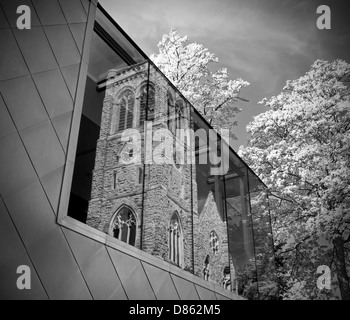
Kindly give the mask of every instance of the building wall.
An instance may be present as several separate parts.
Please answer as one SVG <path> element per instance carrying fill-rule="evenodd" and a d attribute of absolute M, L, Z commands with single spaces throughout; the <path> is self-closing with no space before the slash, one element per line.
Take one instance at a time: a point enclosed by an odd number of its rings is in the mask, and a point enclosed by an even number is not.
<path fill-rule="evenodd" d="M 210 277 L 210 281 L 214 281 L 222 285 L 225 267 L 230 267 L 229 261 L 228 248 L 227 227 L 226 222 L 221 220 L 218 212 L 213 193 L 209 193 L 209 196 L 200 216 L 194 218 L 194 233 L 196 258 L 195 269 L 195 273 L 199 276 L 203 276 L 204 263 L 207 256 L 209 256 Z M 217 254 L 214 254 L 210 245 L 210 231 L 215 231 L 219 240 L 219 250 Z"/>
<path fill-rule="evenodd" d="M 106 90 L 106 96 L 103 107 L 101 126 L 94 169 L 92 193 L 87 220 L 87 224 L 103 232 L 108 232 L 115 219 L 115 215 L 123 205 L 132 208 L 136 215 L 137 221 L 137 240 L 135 246 L 149 253 L 166 261 L 171 262 L 169 255 L 169 224 L 173 213 L 177 212 L 181 222 L 183 254 L 183 259 L 178 266 L 194 273 L 199 277 L 203 277 L 204 263 L 208 255 L 209 261 L 210 275 L 208 281 L 222 286 L 225 268 L 230 268 L 228 250 L 227 224 L 220 216 L 213 193 L 209 193 L 203 209 L 199 212 L 197 199 L 191 204 L 191 189 L 197 190 L 196 171 L 192 172 L 193 178 L 191 179 L 192 166 L 188 164 L 177 167 L 172 164 L 158 164 L 154 162 L 161 143 L 164 147 L 165 158 L 173 155 L 172 147 L 177 140 L 174 134 L 168 129 L 168 103 L 167 94 L 169 89 L 165 80 L 154 68 L 148 68 L 148 64 L 144 63 L 135 67 L 124 68 L 120 70 L 110 70 Z M 125 131 L 116 131 L 119 120 L 120 103 L 119 98 L 126 89 L 133 93 L 134 107 L 133 112 L 134 116 L 133 128 L 139 131 L 140 139 L 138 151 L 140 155 L 138 163 L 126 164 L 122 161 L 121 156 L 124 146 L 128 144 L 121 139 Z M 143 166 L 145 158 L 145 136 L 143 126 L 137 126 L 140 113 L 140 89 L 147 79 L 151 79 L 150 83 L 155 89 L 154 120 L 152 124 L 152 133 L 148 136 L 152 140 L 152 164 L 146 164 L 144 168 L 146 173 L 145 180 L 140 183 L 139 178 L 139 168 Z M 219 240 L 219 252 L 214 254 L 210 245 L 210 231 L 215 231 Z M 155 137 L 157 129 L 166 129 L 164 143 L 156 141 Z M 181 129 L 190 129 L 188 120 L 183 120 Z M 190 113 L 185 107 L 185 115 Z M 113 179 L 116 174 L 116 183 Z M 141 220 L 143 225 L 141 230 Z"/>
<path fill-rule="evenodd" d="M 152 68 L 148 76 L 148 63 L 135 67 L 119 70 L 111 70 L 107 81 L 106 96 L 103 107 L 101 126 L 93 175 L 92 193 L 87 220 L 87 224 L 103 232 L 108 232 L 117 211 L 124 205 L 131 207 L 137 216 L 138 227 L 136 247 L 171 263 L 169 256 L 169 225 L 172 214 L 176 211 L 179 215 L 183 231 L 184 260 L 181 267 L 188 270 L 193 270 L 191 209 L 191 200 L 189 196 L 191 188 L 190 171 L 192 166 L 184 165 L 178 168 L 171 164 L 156 164 L 155 159 L 157 152 L 163 144 L 161 141 L 152 141 L 151 155 L 153 163 L 143 166 L 145 158 L 145 136 L 143 126 L 137 125 L 140 113 L 140 99 L 141 89 L 150 77 L 155 93 L 154 120 L 152 124 L 151 140 L 153 139 L 158 129 L 167 129 L 167 88 L 165 79 Z M 126 89 L 133 93 L 135 100 L 133 128 L 139 130 L 140 138 L 139 162 L 135 164 L 126 164 L 122 161 L 121 152 L 127 143 L 121 140 L 122 133 L 126 131 L 115 131 L 114 127 L 119 123 L 119 97 Z M 177 139 L 169 131 L 165 133 L 167 141 L 164 145 L 166 150 L 165 155 L 172 154 L 170 149 Z M 145 180 L 139 181 L 139 168 L 145 171 Z M 183 186 L 187 192 L 182 192 Z M 113 181 L 116 174 L 116 183 Z M 141 218 L 143 226 L 141 231 Z"/>
<path fill-rule="evenodd" d="M 170 265 L 134 248 L 131 249 L 112 241 L 88 227 L 64 215 L 67 211 L 69 195 L 87 68 L 89 48 L 94 18 L 95 4 L 85 0 L 0 0 L 0 37 L 2 45 L 0 52 L 0 250 L 0 299 L 217 299 L 239 299 L 234 295 L 202 281 L 186 272 L 173 271 Z M 16 26 L 16 10 L 19 5 L 29 5 L 32 13 L 32 30 L 18 30 Z M 31 267 L 31 290 L 18 290 L 16 286 L 18 275 L 16 271 L 21 264 Z"/>

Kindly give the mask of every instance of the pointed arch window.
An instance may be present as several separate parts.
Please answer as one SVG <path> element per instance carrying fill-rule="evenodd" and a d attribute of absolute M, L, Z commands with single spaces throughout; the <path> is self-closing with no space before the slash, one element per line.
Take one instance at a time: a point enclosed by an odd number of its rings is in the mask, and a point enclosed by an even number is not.
<path fill-rule="evenodd" d="M 179 218 L 177 212 L 174 212 L 172 216 L 170 221 L 169 234 L 169 259 L 176 264 L 180 266 L 182 266 L 183 256 L 183 238 L 181 226 Z"/>
<path fill-rule="evenodd" d="M 134 112 L 135 100 L 135 96 L 133 91 L 128 89 L 124 91 L 123 91 L 119 97 L 118 101 L 119 109 L 118 126 L 118 130 L 116 131 L 121 131 L 133 127 Z"/>
<path fill-rule="evenodd" d="M 204 260 L 203 276 L 204 280 L 209 281 L 210 275 L 210 259 L 209 255 L 207 255 L 205 261 Z"/>
<path fill-rule="evenodd" d="M 145 84 L 141 87 L 140 104 L 140 117 L 139 122 L 140 126 L 144 126 L 143 125 L 146 120 L 150 121 L 154 120 L 155 98 L 155 90 L 153 85 L 151 84 L 149 85 Z M 146 117 L 146 108 L 148 108 L 147 111 L 147 120 Z"/>
<path fill-rule="evenodd" d="M 218 255 L 219 251 L 219 240 L 216 232 L 215 231 L 211 231 L 210 234 L 210 247 L 212 251 L 212 253 L 216 256 Z"/>
<path fill-rule="evenodd" d="M 169 90 L 167 93 L 167 121 L 168 129 L 172 132 L 174 133 L 174 112 L 174 100 L 173 96 Z"/>
<path fill-rule="evenodd" d="M 135 215 L 131 209 L 127 207 L 124 207 L 119 210 L 112 224 L 112 234 L 115 238 L 120 240 L 133 246 L 135 245 L 136 237 L 136 219 Z"/>
<path fill-rule="evenodd" d="M 179 129 L 183 128 L 184 109 L 183 101 L 182 100 L 178 100 L 175 105 L 175 120 L 174 118 L 175 124 L 174 129 L 175 129 L 174 133 L 176 134 L 176 130 Z"/>
<path fill-rule="evenodd" d="M 231 281 L 230 267 L 228 266 L 227 265 L 224 269 L 223 274 L 223 288 L 227 290 L 229 290 L 230 289 Z"/>

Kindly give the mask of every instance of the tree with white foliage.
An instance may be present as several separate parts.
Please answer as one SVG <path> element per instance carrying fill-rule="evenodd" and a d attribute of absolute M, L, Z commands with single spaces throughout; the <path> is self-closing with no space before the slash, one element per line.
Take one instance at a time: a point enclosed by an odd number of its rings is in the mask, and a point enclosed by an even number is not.
<path fill-rule="evenodd" d="M 188 43 L 188 36 L 181 37 L 175 29 L 171 29 L 170 33 L 164 35 L 158 45 L 159 53 L 151 55 L 151 59 L 176 87 L 194 106 L 214 128 L 220 131 L 221 128 L 231 128 L 236 125 L 235 116 L 240 110 L 236 104 L 238 100 L 247 101 L 238 96 L 241 89 L 250 84 L 242 79 L 230 80 L 227 69 L 223 68 L 216 71 L 212 72 L 209 67 L 212 63 L 218 63 L 218 58 L 201 44 L 195 43 Z M 236 138 L 232 130 L 230 130 L 231 138 Z"/>
<path fill-rule="evenodd" d="M 240 148 L 239 153 L 266 184 L 268 188 L 273 218 L 274 235 L 278 258 L 285 259 L 284 267 L 293 279 L 293 291 L 297 285 L 295 281 L 297 274 L 295 267 L 299 266 L 303 273 L 300 279 L 303 288 L 308 286 L 303 281 L 306 276 L 316 292 L 316 270 L 319 263 L 327 264 L 336 275 L 342 299 L 350 299 L 349 267 L 350 233 L 350 90 L 343 82 L 344 77 L 350 75 L 350 65 L 344 61 L 338 60 L 331 62 L 316 60 L 305 75 L 294 81 L 288 81 L 282 93 L 262 102 L 269 110 L 257 116 L 246 128 L 251 136 L 247 146 Z"/>

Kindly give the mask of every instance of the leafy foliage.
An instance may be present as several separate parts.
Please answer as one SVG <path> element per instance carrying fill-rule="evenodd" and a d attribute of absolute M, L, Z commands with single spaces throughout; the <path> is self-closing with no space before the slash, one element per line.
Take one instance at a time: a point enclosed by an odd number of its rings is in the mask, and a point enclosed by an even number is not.
<path fill-rule="evenodd" d="M 336 274 L 343 299 L 350 299 L 349 279 L 348 272 L 350 230 L 350 90 L 341 80 L 350 73 L 350 65 L 344 61 L 338 60 L 331 62 L 316 60 L 305 75 L 294 81 L 288 81 L 282 93 L 269 99 L 264 99 L 261 103 L 270 108 L 267 112 L 260 114 L 246 127 L 251 136 L 248 145 L 240 148 L 239 153 L 266 184 L 269 192 L 271 211 L 273 215 L 274 238 L 277 251 L 277 255 L 280 259 L 281 285 L 287 298 L 318 298 L 320 293 L 316 286 L 316 269 L 319 264 L 329 265 Z"/>
<path fill-rule="evenodd" d="M 215 129 L 226 128 L 230 128 L 236 124 L 235 114 L 241 110 L 234 104 L 238 100 L 246 100 L 238 97 L 241 89 L 250 84 L 242 79 L 230 80 L 227 69 L 223 68 L 216 71 L 212 72 L 210 67 L 212 63 L 218 63 L 218 58 L 201 44 L 195 43 L 188 43 L 188 36 L 181 37 L 175 29 L 171 29 L 169 33 L 164 35 L 158 45 L 159 53 L 151 55 L 151 58 L 159 68 L 206 119 Z M 235 138 L 233 131 L 231 137 Z"/>

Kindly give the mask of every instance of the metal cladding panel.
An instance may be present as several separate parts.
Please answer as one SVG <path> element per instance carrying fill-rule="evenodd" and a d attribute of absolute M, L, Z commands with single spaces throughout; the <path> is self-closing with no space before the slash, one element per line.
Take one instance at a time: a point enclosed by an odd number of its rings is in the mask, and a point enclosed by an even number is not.
<path fill-rule="evenodd" d="M 5 198 L 4 201 L 7 207 L 19 233 L 23 241 L 27 248 L 35 243 L 43 241 L 44 237 L 57 227 L 56 218 L 52 210 L 49 202 L 38 180 L 20 191 Z"/>
<path fill-rule="evenodd" d="M 0 81 L 12 78 L 28 75 L 29 73 L 28 69 L 19 49 L 16 43 L 16 41 L 11 30 L 9 29 L 2 29 L 0 32 L 1 45 L 0 56 Z"/>
<path fill-rule="evenodd" d="M 54 118 L 51 121 L 57 134 L 63 149 L 65 153 L 67 153 L 69 136 L 72 119 L 73 113 L 69 112 Z"/>
<path fill-rule="evenodd" d="M 151 265 L 147 263 L 142 263 L 152 287 L 155 294 L 158 300 L 179 300 L 179 296 L 174 285 L 169 273 L 161 269 Z"/>
<path fill-rule="evenodd" d="M 10 195 L 33 183 L 37 178 L 36 174 L 24 147 L 17 132 L 0 139 L 0 149 L 2 150 L 0 153 L 0 193 L 2 197 Z"/>
<path fill-rule="evenodd" d="M 39 176 L 42 177 L 48 174 L 57 169 L 65 164 L 65 155 L 62 147 L 52 125 L 50 121 L 48 121 L 32 127 L 22 130 L 20 134 L 22 138 L 29 155 Z"/>
<path fill-rule="evenodd" d="M 9 24 L 8 23 L 4 13 L 0 5 L 0 29 L 5 29 L 10 28 Z"/>
<path fill-rule="evenodd" d="M 130 300 L 155 300 L 156 298 L 142 266 L 139 260 L 136 269 L 131 273 L 129 277 L 122 282 L 127 295 Z"/>
<path fill-rule="evenodd" d="M 49 119 L 48 115 L 33 81 L 30 76 L 27 76 L 5 81 L 0 83 L 0 91 L 10 114 L 18 130 L 24 129 Z"/>
<path fill-rule="evenodd" d="M 41 98 L 51 119 L 67 112 L 73 110 L 73 101 L 67 86 L 63 77 L 59 69 L 56 69 L 33 75 L 33 78 Z"/>
<path fill-rule="evenodd" d="M 95 254 L 92 258 L 87 261 L 82 267 L 82 272 L 86 280 L 94 299 L 100 300 L 102 299 L 106 300 L 116 296 L 121 297 L 121 294 L 126 300 L 126 295 L 119 279 L 105 247 L 103 245 Z"/>
<path fill-rule="evenodd" d="M 77 86 L 78 79 L 80 67 L 80 64 L 76 64 L 76 65 L 69 66 L 61 68 L 61 71 L 66 82 L 72 97 L 74 99 L 75 97 Z"/>
<path fill-rule="evenodd" d="M 77 46 L 80 53 L 81 53 L 83 48 L 83 44 L 86 26 L 86 23 L 78 23 L 76 24 L 69 24 L 70 31 L 71 31 Z"/>
<path fill-rule="evenodd" d="M 23 244 L 6 209 L 1 199 L 0 200 L 0 250 L 1 254 L 0 259 L 0 300 L 5 299 L 47 299 L 48 297 L 43 287 L 31 262 Z M 31 271 L 30 275 L 31 277 L 30 290 L 24 289 L 20 290 L 17 286 L 17 280 L 23 273 L 17 273 L 17 268 L 24 265 L 29 267 Z"/>
<path fill-rule="evenodd" d="M 8 21 L 9 21 L 10 25 L 12 28 L 16 28 L 16 26 L 17 20 L 19 16 L 17 13 L 17 8 L 22 5 L 24 5 L 28 6 L 31 10 L 31 25 L 34 26 L 38 26 L 41 24 L 40 23 L 37 16 L 31 1 L 29 0 L 0 0 L 0 3 L 2 7 Z"/>
<path fill-rule="evenodd" d="M 1 138 L 12 133 L 16 132 L 16 129 L 9 113 L 1 96 L 0 99 L 0 138 Z"/>
<path fill-rule="evenodd" d="M 216 293 L 215 293 L 217 300 L 230 300 L 230 299 L 220 294 Z"/>
<path fill-rule="evenodd" d="M 58 62 L 60 67 L 63 67 L 79 63 L 81 58 L 73 37 L 71 32 L 67 25 L 59 25 L 57 26 L 45 26 L 44 29 L 50 43 L 52 49 Z"/>
<path fill-rule="evenodd" d="M 0 291 L 0 300 L 47 300 L 48 296 L 45 291 L 43 286 L 39 279 L 37 274 L 27 254 L 24 249 L 18 251 L 18 254 L 14 260 L 10 260 L 4 265 L 0 266 L 0 280 L 1 284 Z M 19 273 L 16 272 L 17 270 L 20 266 L 26 266 L 30 268 L 30 289 L 19 289 L 17 286 L 17 281 L 22 282 L 21 275 L 23 274 L 23 270 L 19 269 Z"/>
<path fill-rule="evenodd" d="M 196 289 L 198 293 L 201 300 L 216 300 L 217 298 L 214 292 L 203 287 L 198 285 L 196 285 Z"/>
<path fill-rule="evenodd" d="M 181 300 L 199 300 L 199 297 L 194 286 L 194 284 L 186 280 L 175 275 L 171 275 L 172 278 L 174 282 L 176 288 Z"/>
<path fill-rule="evenodd" d="M 49 295 L 50 299 L 92 299 L 90 292 L 84 278 L 83 277 L 61 228 L 58 225 L 39 241 L 27 249 Z"/>
<path fill-rule="evenodd" d="M 59 0 L 67 21 L 69 22 L 67 23 L 77 23 L 86 22 L 87 20 L 87 15 L 82 4 L 80 0 Z"/>
<path fill-rule="evenodd" d="M 89 2 L 91 1 L 87 0 L 81 0 L 83 6 L 86 13 L 87 14 L 88 14 L 89 8 Z"/>
<path fill-rule="evenodd" d="M 141 263 L 139 259 L 133 258 L 126 254 L 111 248 L 108 248 L 111 257 L 118 274 L 121 280 L 129 300 L 152 300 L 156 299 L 150 283 L 149 282 Z"/>
<path fill-rule="evenodd" d="M 64 232 L 65 233 L 70 246 L 73 252 L 91 292 L 94 298 L 98 300 L 103 299 L 108 299 L 117 297 L 127 299 L 120 281 L 105 246 L 92 239 L 83 236 L 75 232 L 66 229 Z"/>
<path fill-rule="evenodd" d="M 42 25 L 55 25 L 66 24 L 67 22 L 58 1 L 56 0 L 32 0 L 33 3 Z"/>
<path fill-rule="evenodd" d="M 139 263 L 140 263 L 138 259 L 132 257 L 121 252 L 111 248 L 107 248 L 120 278 L 122 282 L 124 282 L 136 268 Z"/>
<path fill-rule="evenodd" d="M 11 24 L 12 30 L 0 29 L 0 35 L 3 45 L 0 55 L 0 110 L 1 116 L 0 195 L 7 207 L 0 203 L 1 236 L 1 252 L 3 253 L 0 266 L 1 284 L 1 299 L 92 299 L 91 294 L 70 247 L 56 219 L 56 215 L 65 164 L 65 153 L 72 121 L 73 98 L 76 90 L 81 59 L 74 39 L 58 1 L 46 1 L 34 0 L 35 10 L 31 1 L 25 0 L 1 0 L 0 17 L 5 17 L 0 27 L 8 27 L 6 20 Z M 37 11 L 44 25 L 65 24 L 56 35 L 62 46 L 53 52 L 46 35 L 38 20 Z M 27 5 L 31 8 L 32 28 L 28 30 L 17 30 L 16 23 L 18 16 L 16 10 L 19 5 Z M 28 265 L 31 271 L 31 290 L 18 290 L 16 286 L 17 275 L 16 270 L 19 265 Z M 86 29 L 81 26 L 75 29 L 75 37 L 81 42 L 82 33 Z M 68 63 L 75 64 L 60 72 L 55 53 L 61 65 Z M 111 297 L 121 296 L 116 289 L 109 291 Z M 57 53 L 69 49 L 67 55 L 63 57 Z M 56 28 L 48 27 L 49 33 Z M 74 17 L 74 12 L 68 13 Z"/>
<path fill-rule="evenodd" d="M 65 166 L 62 166 L 49 174 L 41 178 L 42 187 L 44 188 L 45 193 L 47 196 L 49 200 L 55 215 L 57 215 L 59 199 Z"/>
<path fill-rule="evenodd" d="M 42 27 L 33 27 L 29 30 L 22 30 L 14 29 L 13 31 L 18 42 L 20 49 L 29 68 L 31 73 L 41 72 L 54 69 L 58 67 L 57 63 L 54 56 Z"/>

